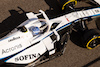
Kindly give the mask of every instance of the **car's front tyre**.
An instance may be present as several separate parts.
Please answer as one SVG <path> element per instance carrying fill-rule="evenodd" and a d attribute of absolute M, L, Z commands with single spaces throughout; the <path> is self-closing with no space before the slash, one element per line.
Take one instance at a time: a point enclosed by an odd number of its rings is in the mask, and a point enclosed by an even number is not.
<path fill-rule="evenodd" d="M 84 46 L 88 49 L 93 49 L 99 46 L 100 46 L 100 31 L 97 29 L 91 29 L 86 32 L 85 33 L 83 37 L 84 39 L 84 44 L 85 42 Z"/>

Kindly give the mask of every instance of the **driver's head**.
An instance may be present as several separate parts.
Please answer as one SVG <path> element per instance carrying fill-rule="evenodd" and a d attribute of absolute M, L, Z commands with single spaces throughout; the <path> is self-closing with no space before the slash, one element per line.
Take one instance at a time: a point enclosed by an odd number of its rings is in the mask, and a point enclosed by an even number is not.
<path fill-rule="evenodd" d="M 40 33 L 40 29 L 38 27 L 32 26 L 31 29 L 33 35 L 38 35 Z"/>

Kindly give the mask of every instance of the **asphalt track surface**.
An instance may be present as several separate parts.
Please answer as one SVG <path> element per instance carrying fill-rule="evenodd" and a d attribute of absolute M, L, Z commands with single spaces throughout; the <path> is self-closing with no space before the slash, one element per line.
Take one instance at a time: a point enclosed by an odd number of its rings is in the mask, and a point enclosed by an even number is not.
<path fill-rule="evenodd" d="M 60 9 L 57 3 L 56 4 L 56 0 L 0 0 L 0 23 L 1 21 L 0 28 L 0 34 L 10 29 L 10 30 L 12 29 L 19 24 L 26 20 L 26 18 L 24 14 L 22 15 L 24 16 L 20 16 L 19 14 L 20 12 L 20 14 L 23 13 L 18 7 L 22 8 L 25 12 L 27 12 L 31 11 L 37 13 L 39 12 L 37 11 L 41 9 L 45 11 L 47 12 L 45 13 L 47 13 L 49 17 L 53 17 L 52 16 L 60 14 Z M 75 37 L 72 39 L 74 39 L 77 41 L 69 40 L 66 48 L 65 54 L 60 57 L 56 58 L 52 60 L 42 64 L 36 67 L 100 67 L 100 47 L 96 48 L 97 49 L 90 50 L 83 48 L 77 45 L 75 42 L 81 42 L 79 41 L 81 40 L 76 38 L 80 36 L 75 35 L 78 33 L 73 33 L 71 37 Z M 77 6 L 77 7 L 90 6 L 90 5 L 85 3 L 79 2 Z M 95 21 L 94 21 L 88 26 L 91 28 L 95 27 Z"/>

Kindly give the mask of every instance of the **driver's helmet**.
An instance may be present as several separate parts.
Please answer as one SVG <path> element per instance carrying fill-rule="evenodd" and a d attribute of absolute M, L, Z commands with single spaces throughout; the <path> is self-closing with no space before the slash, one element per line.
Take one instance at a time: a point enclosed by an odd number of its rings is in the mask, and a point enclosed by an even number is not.
<path fill-rule="evenodd" d="M 38 27 L 32 26 L 31 29 L 33 35 L 37 35 L 40 34 L 40 29 Z"/>

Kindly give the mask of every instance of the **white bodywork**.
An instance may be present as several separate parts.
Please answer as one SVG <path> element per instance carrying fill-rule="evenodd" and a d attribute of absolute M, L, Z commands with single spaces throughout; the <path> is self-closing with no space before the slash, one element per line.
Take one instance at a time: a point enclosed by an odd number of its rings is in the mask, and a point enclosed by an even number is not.
<path fill-rule="evenodd" d="M 73 21 L 77 22 L 80 18 L 84 18 L 98 16 L 100 15 L 100 8 L 95 8 L 93 9 L 85 10 L 81 11 L 73 12 L 60 17 L 49 20 L 45 13 L 44 12 L 40 10 L 41 13 L 39 14 L 29 13 L 27 13 L 27 17 L 30 18 L 24 22 L 20 25 L 17 27 L 25 26 L 27 28 L 27 32 L 22 32 L 19 30 L 15 28 L 13 31 L 6 36 L 1 39 L 0 42 L 0 58 L 1 60 L 10 56 L 12 56 L 12 57 L 6 60 L 5 61 L 5 62 L 10 63 L 22 64 L 26 64 L 31 63 L 31 62 L 36 60 L 37 59 L 47 51 L 48 50 L 49 52 L 50 50 L 49 55 L 51 55 L 55 53 L 54 44 L 55 41 L 51 41 L 53 40 L 50 38 L 50 34 L 51 36 L 53 32 L 57 37 L 57 40 L 56 41 L 59 41 L 60 37 L 60 35 L 56 32 L 59 31 L 64 28 L 70 25 Z M 29 29 L 33 26 L 39 27 L 39 29 L 42 25 L 42 22 L 41 24 L 40 20 L 46 21 L 46 23 L 48 27 L 47 31 L 45 33 L 36 35 L 37 36 L 33 36 L 33 34 L 31 30 Z M 60 24 L 55 28 L 56 29 L 50 30 L 50 29 L 53 23 L 55 23 L 55 22 Z M 41 15 L 40 14 L 44 14 L 43 15 L 45 19 L 45 20 L 43 19 L 38 20 L 40 19 L 38 19 L 37 15 Z"/>
<path fill-rule="evenodd" d="M 96 1 L 100 6 L 100 0 L 93 0 Z"/>

